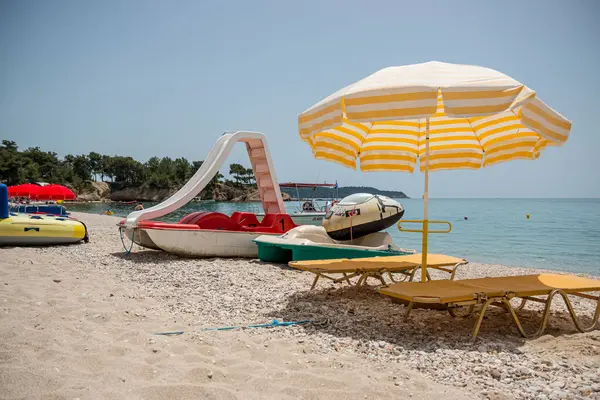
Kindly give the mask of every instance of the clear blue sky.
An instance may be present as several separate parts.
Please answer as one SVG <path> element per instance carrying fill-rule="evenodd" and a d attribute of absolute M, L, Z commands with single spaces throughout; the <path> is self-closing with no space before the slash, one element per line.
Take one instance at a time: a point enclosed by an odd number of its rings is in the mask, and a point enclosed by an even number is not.
<path fill-rule="evenodd" d="M 132 156 L 143 161 L 154 155 L 203 159 L 222 131 L 235 129 L 256 130 L 267 133 L 280 181 L 336 181 L 343 185 L 367 185 L 404 191 L 410 196 L 421 196 L 423 184 L 423 174 L 363 173 L 312 158 L 310 150 L 297 136 L 297 114 L 331 93 L 382 68 L 434 60 L 487 66 L 505 73 L 537 90 L 539 97 L 574 122 L 571 137 L 564 147 L 546 150 L 538 161 L 519 161 L 473 171 L 435 172 L 430 179 L 432 197 L 600 197 L 600 140 L 596 99 L 600 90 L 600 1 L 565 1 L 275 1 L 106 1 L 88 0 L 22 1 L 4 0 L 0 2 L 0 138 L 14 140 L 23 148 L 36 146 L 62 154 L 97 152 Z M 244 149 L 240 146 L 230 160 L 248 165 Z"/>

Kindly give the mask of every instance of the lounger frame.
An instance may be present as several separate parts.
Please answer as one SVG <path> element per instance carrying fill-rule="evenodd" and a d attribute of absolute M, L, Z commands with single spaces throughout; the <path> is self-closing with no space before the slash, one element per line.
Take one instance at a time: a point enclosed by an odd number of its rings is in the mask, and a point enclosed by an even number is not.
<path fill-rule="evenodd" d="M 452 317 L 461 317 L 465 318 L 471 316 L 474 312 L 476 306 L 481 305 L 479 313 L 472 331 L 472 340 L 475 340 L 480 330 L 483 319 L 490 305 L 504 308 L 511 316 L 520 334 L 526 338 L 534 338 L 542 335 L 546 328 L 550 314 L 551 305 L 554 298 L 558 295 L 562 298 L 567 308 L 577 330 L 583 333 L 592 331 L 598 327 L 600 312 L 600 296 L 596 296 L 584 293 L 574 292 L 566 292 L 560 289 L 553 289 L 544 299 L 537 296 L 518 296 L 514 293 L 508 292 L 501 296 L 487 296 L 483 293 L 477 294 L 476 298 L 470 301 L 466 301 L 446 303 L 447 309 Z M 522 310 L 528 301 L 540 303 L 545 305 L 539 327 L 532 332 L 526 332 L 517 315 L 517 312 Z M 595 301 L 596 305 L 594 315 L 590 325 L 584 326 L 577 315 L 569 298 L 569 295 L 580 297 Z M 419 297 L 415 297 L 408 305 L 404 319 L 406 321 L 409 317 L 412 310 L 416 304 L 439 303 L 431 298 Z M 523 301 L 515 308 L 510 301 L 514 298 L 519 298 Z M 467 313 L 459 316 L 458 309 L 467 308 Z"/>
<path fill-rule="evenodd" d="M 329 271 L 326 269 L 301 269 L 316 275 L 310 289 L 313 290 L 316 286 L 320 278 L 328 279 L 336 283 L 346 282 L 351 286 L 353 285 L 351 279 L 355 277 L 359 277 L 355 284 L 356 288 L 366 284 L 368 278 L 374 278 L 379 280 L 383 286 L 387 285 L 384 277 L 386 274 L 392 283 L 407 282 L 413 281 L 417 271 L 421 269 L 421 265 L 413 266 L 402 268 L 382 268 L 377 270 L 357 268 L 345 271 Z M 454 265 L 448 266 L 428 266 L 427 269 L 436 269 L 450 274 L 449 280 L 454 280 L 457 269 L 461 266 L 467 265 L 469 261 L 463 260 Z M 396 279 L 393 274 L 398 274 L 403 275 L 402 279 Z M 343 277 L 336 277 L 331 275 L 334 274 L 341 274 Z M 430 280 L 432 279 L 427 271 L 427 279 Z"/>

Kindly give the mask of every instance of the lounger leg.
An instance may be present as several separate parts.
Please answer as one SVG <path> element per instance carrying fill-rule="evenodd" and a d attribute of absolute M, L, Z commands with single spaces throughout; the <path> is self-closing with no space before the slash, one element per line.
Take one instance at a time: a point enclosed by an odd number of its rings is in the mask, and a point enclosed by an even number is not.
<path fill-rule="evenodd" d="M 520 305 L 515 308 L 515 311 L 521 311 L 525 306 L 527 302 L 527 299 L 525 298 L 523 298 Z"/>
<path fill-rule="evenodd" d="M 552 293 L 547 300 L 545 308 L 543 312 L 542 319 L 538 330 L 532 333 L 527 333 L 524 329 L 514 309 L 510 303 L 509 299 L 503 299 L 502 301 L 509 312 L 517 328 L 522 336 L 526 338 L 533 338 L 539 336 L 545 329 L 549 315 Z"/>
<path fill-rule="evenodd" d="M 361 274 L 356 284 L 357 289 L 363 284 L 366 282 L 368 274 Z"/>
<path fill-rule="evenodd" d="M 345 273 L 343 273 L 343 277 L 344 277 L 346 282 L 351 286 L 352 285 L 350 280 L 349 279 L 348 275 Z"/>
<path fill-rule="evenodd" d="M 399 273 L 404 276 L 402 277 L 404 278 L 396 280 L 393 275 L 393 273 L 388 270 L 384 270 L 384 272 L 387 272 L 389 278 L 392 283 L 405 282 L 412 276 L 412 274 L 405 271 L 399 271 L 396 273 Z"/>
<path fill-rule="evenodd" d="M 464 265 L 468 264 L 464 262 L 459 262 L 461 263 L 456 264 L 453 269 L 451 273 L 450 280 L 454 280 L 455 276 L 456 273 L 459 267 L 463 265 Z"/>
<path fill-rule="evenodd" d="M 414 306 L 414 302 L 410 301 L 407 307 L 407 309 L 404 318 L 405 323 L 407 321 L 412 310 Z"/>
<path fill-rule="evenodd" d="M 455 276 L 457 270 L 459 265 L 460 265 L 462 264 L 457 264 L 457 266 L 456 264 L 452 270 L 451 274 L 449 278 L 449 280 L 454 280 Z"/>
<path fill-rule="evenodd" d="M 569 299 L 567 294 L 562 291 L 558 290 L 555 292 L 561 295 L 568 309 L 572 319 L 577 329 L 581 332 L 589 332 L 593 330 L 597 327 L 599 321 L 600 313 L 600 296 L 596 298 L 596 307 L 592 321 L 591 325 L 586 327 L 581 324 Z M 550 301 L 551 297 L 554 293 L 554 292 L 550 294 L 548 301 Z"/>
<path fill-rule="evenodd" d="M 496 299 L 487 300 L 486 304 L 491 304 L 495 305 L 500 306 L 506 310 L 511 316 L 519 332 L 523 337 L 528 338 L 533 338 L 539 336 L 545 330 L 549 316 L 551 300 L 553 296 L 552 292 L 548 299 L 545 303 L 545 308 L 543 312 L 541 323 L 539 327 L 535 332 L 531 333 L 527 333 L 523 327 L 516 313 L 516 310 L 520 310 L 524 305 L 524 301 L 515 309 L 510 302 L 510 298 L 503 298 L 499 301 Z"/>
<path fill-rule="evenodd" d="M 539 328 L 534 333 L 527 333 L 522 326 L 516 314 L 515 310 L 507 299 L 503 300 L 510 313 L 517 328 L 523 337 L 528 338 L 533 338 L 542 334 L 546 328 L 550 313 L 551 305 L 553 299 L 557 294 L 561 296 L 566 305 L 572 319 L 577 330 L 581 332 L 589 332 L 595 329 L 598 324 L 598 318 L 600 315 L 600 298 L 596 298 L 597 304 L 592 323 L 587 327 L 582 325 L 566 293 L 559 289 L 555 289 L 550 293 L 545 301 L 545 306 Z"/>
<path fill-rule="evenodd" d="M 466 314 L 462 315 L 458 315 L 454 308 L 450 307 L 448 309 L 449 314 L 453 317 L 456 318 L 465 318 L 469 317 L 473 313 L 475 305 L 473 304 L 469 306 Z"/>
<path fill-rule="evenodd" d="M 455 274 L 456 274 L 457 266 L 455 266 L 451 273 L 449 280 L 454 280 Z"/>
<path fill-rule="evenodd" d="M 386 286 L 386 283 L 381 273 L 377 273 L 373 272 L 375 273 L 365 273 L 361 275 L 361 277 L 357 283 L 357 287 L 359 286 L 366 285 L 369 277 L 373 277 L 380 280 L 382 282 L 383 286 Z"/>
<path fill-rule="evenodd" d="M 342 273 L 343 276 L 340 278 L 335 278 L 322 274 L 320 275 L 322 276 L 333 281 L 335 283 L 340 283 L 347 282 L 349 286 L 353 286 L 351 281 L 349 280 L 357 276 L 359 276 L 362 274 L 358 273 L 353 273 L 348 275 L 348 273 Z"/>
<path fill-rule="evenodd" d="M 487 308 L 491 303 L 495 301 L 495 299 L 494 298 L 490 298 L 484 302 L 480 311 L 479 316 L 474 326 L 472 333 L 472 339 L 474 342 L 479 332 L 481 324 L 487 310 Z"/>
<path fill-rule="evenodd" d="M 315 288 L 318 281 L 320 277 L 320 274 L 317 273 L 315 277 L 311 287 L 310 290 L 313 290 Z"/>
<path fill-rule="evenodd" d="M 416 271 L 420 269 L 420 267 L 419 269 L 418 267 L 413 269 L 410 275 L 410 277 L 408 281 L 411 282 L 414 280 L 414 277 L 416 273 Z"/>

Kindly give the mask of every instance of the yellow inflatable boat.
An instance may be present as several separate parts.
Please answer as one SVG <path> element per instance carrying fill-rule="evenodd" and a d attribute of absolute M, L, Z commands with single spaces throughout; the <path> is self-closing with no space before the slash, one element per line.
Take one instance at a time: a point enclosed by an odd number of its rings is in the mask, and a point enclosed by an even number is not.
<path fill-rule="evenodd" d="M 0 218 L 0 246 L 5 245 L 38 245 L 65 244 L 76 243 L 83 240 L 87 243 L 88 237 L 86 226 L 81 222 L 73 219 L 43 215 L 19 214 L 10 213 L 8 218 Z"/>

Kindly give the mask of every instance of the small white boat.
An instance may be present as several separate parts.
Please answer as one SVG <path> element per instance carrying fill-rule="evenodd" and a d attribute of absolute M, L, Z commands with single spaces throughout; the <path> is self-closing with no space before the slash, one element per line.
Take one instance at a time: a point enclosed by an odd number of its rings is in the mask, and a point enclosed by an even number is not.
<path fill-rule="evenodd" d="M 292 188 L 296 190 L 296 198 L 300 200 L 300 194 L 299 189 L 312 189 L 314 194 L 317 188 L 323 188 L 332 189 L 332 194 L 331 199 L 325 202 L 325 204 L 319 204 L 314 198 L 307 198 L 298 201 L 302 204 L 289 214 L 296 225 L 314 225 L 321 226 L 327 212 L 336 201 L 337 183 L 333 184 L 323 183 L 298 183 L 288 182 L 279 184 L 280 188 Z M 257 214 L 257 218 L 262 218 L 263 214 Z"/>
<path fill-rule="evenodd" d="M 291 261 L 314 260 L 345 258 L 359 258 L 403 255 L 414 254 L 416 250 L 411 250 L 400 248 L 393 244 L 391 237 L 387 232 L 377 232 L 349 241 L 338 241 L 331 238 L 323 227 L 305 225 L 296 227 L 281 235 L 262 235 L 254 240 L 258 247 L 258 256 L 261 261 L 281 263 L 287 263 Z"/>
<path fill-rule="evenodd" d="M 369 194 L 370 193 L 357 193 L 346 197 L 330 208 L 323 222 L 323 226 L 332 239 L 344 241 L 359 238 L 366 235 L 386 229 L 401 219 L 405 211 L 402 205 L 397 201 L 386 196 Z"/>
<path fill-rule="evenodd" d="M 302 213 L 289 214 L 296 225 L 314 225 L 321 226 L 326 214 L 325 212 L 300 212 Z"/>
<path fill-rule="evenodd" d="M 254 258 L 258 257 L 258 249 L 253 240 L 262 235 L 280 235 L 295 226 L 288 214 L 270 214 L 260 223 L 254 214 L 237 212 L 233 213 L 231 217 L 217 212 L 196 212 L 186 216 L 177 223 L 168 223 L 153 221 L 142 221 L 136 229 L 129 229 L 124 226 L 124 221 L 119 225 L 124 235 L 136 243 L 145 247 L 165 251 L 179 256 L 200 258 L 209 257 L 236 257 Z"/>
<path fill-rule="evenodd" d="M 326 214 L 325 212 L 317 211 L 308 211 L 304 212 L 298 212 L 289 214 L 293 221 L 297 225 L 314 225 L 321 226 Z M 264 217 L 264 213 L 255 214 L 260 221 Z"/>

